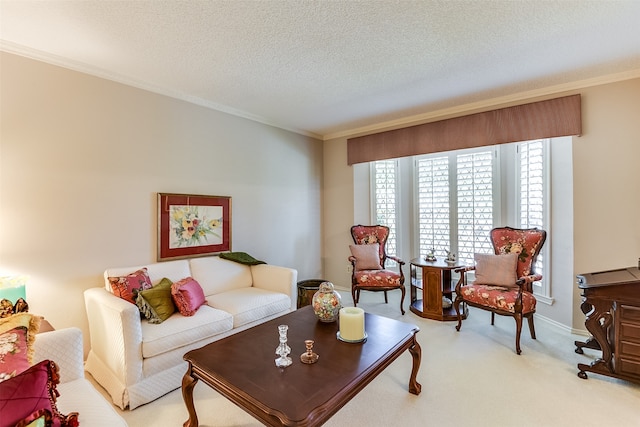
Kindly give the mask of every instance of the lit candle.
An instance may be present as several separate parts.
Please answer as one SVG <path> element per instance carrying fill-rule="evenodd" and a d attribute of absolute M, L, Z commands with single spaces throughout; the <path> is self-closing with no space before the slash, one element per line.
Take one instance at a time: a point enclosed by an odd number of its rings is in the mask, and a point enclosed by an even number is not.
<path fill-rule="evenodd" d="M 346 307 L 339 310 L 339 326 L 341 339 L 352 341 L 362 340 L 365 336 L 364 321 L 364 310 L 356 307 Z"/>

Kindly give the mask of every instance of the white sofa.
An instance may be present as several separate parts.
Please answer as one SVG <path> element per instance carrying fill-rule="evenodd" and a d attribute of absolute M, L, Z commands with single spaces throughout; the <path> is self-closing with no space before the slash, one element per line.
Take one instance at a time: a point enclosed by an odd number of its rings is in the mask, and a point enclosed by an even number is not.
<path fill-rule="evenodd" d="M 84 293 L 90 331 L 91 348 L 84 367 L 110 394 L 114 403 L 120 407 L 132 409 L 151 401 L 181 386 L 181 380 L 187 369 L 183 356 L 186 352 L 255 325 L 280 316 L 296 309 L 296 289 L 297 271 L 289 268 L 263 264 L 249 266 L 213 256 L 121 268 L 113 268 L 105 271 L 105 288 L 90 288 Z M 137 307 L 111 293 L 107 277 L 122 276 L 133 272 L 145 266 L 154 285 L 165 277 L 174 282 L 191 276 L 202 286 L 207 302 L 191 317 L 182 316 L 177 312 L 160 324 L 152 324 L 141 318 Z"/>
<path fill-rule="evenodd" d="M 90 382 L 85 378 L 83 362 L 84 356 L 82 331 L 74 327 L 37 334 L 34 345 L 35 351 L 33 360 L 34 364 L 46 359 L 53 360 L 59 366 L 60 382 L 56 387 L 60 395 L 57 400 L 56 404 L 60 412 L 65 415 L 75 411 L 79 413 L 79 424 L 83 427 L 110 427 L 127 426 L 127 424 L 114 408 Z"/>

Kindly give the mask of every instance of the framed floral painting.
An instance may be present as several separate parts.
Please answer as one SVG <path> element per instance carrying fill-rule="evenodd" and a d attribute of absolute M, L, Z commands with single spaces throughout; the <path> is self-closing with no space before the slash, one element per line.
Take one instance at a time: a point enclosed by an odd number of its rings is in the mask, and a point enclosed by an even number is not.
<path fill-rule="evenodd" d="M 231 251 L 231 197 L 181 194 L 158 193 L 158 261 L 182 258 L 202 256 L 223 252 Z"/>

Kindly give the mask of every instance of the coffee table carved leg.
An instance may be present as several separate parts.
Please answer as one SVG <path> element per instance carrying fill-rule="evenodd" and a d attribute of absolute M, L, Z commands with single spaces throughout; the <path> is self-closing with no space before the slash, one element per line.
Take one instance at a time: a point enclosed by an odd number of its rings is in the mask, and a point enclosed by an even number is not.
<path fill-rule="evenodd" d="M 421 360 L 421 348 L 414 336 L 412 345 L 409 348 L 409 352 L 411 353 L 413 361 L 411 374 L 409 384 L 409 392 L 416 395 L 420 394 L 421 390 L 421 384 L 418 383 L 416 378 L 420 366 Z"/>
<path fill-rule="evenodd" d="M 189 416 L 188 420 L 184 422 L 183 427 L 198 427 L 198 419 L 196 414 L 195 407 L 193 399 L 193 390 L 198 381 L 190 375 L 191 371 L 191 365 L 183 377 L 182 382 L 182 391 L 183 399 L 187 408 Z"/>

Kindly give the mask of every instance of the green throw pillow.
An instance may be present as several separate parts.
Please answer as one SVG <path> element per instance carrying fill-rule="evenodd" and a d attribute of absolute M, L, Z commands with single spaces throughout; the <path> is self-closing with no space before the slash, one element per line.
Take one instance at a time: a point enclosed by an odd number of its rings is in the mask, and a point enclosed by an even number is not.
<path fill-rule="evenodd" d="M 173 283 L 168 278 L 163 278 L 159 283 L 150 289 L 144 290 L 139 292 L 136 299 L 136 304 L 140 310 L 150 323 L 157 324 L 161 323 L 172 315 L 176 310 L 171 293 L 171 287 Z"/>

